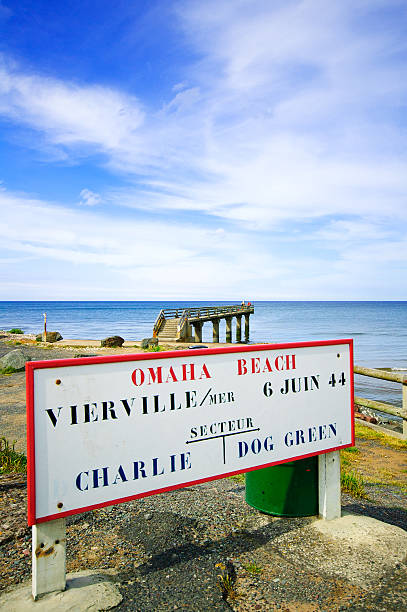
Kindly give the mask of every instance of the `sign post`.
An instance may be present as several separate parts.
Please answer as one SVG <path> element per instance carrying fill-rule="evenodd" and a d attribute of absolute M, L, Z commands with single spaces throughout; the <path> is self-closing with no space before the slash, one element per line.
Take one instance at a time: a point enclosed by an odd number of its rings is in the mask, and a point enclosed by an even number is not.
<path fill-rule="evenodd" d="M 32 594 L 35 601 L 40 595 L 55 591 L 60 591 L 65 590 L 66 582 L 66 519 L 63 518 L 37 524 L 32 526 Z"/>
<path fill-rule="evenodd" d="M 340 455 L 338 450 L 332 452 L 319 455 L 318 460 L 318 482 L 319 504 L 319 514 L 322 519 L 330 520 L 340 518 L 341 514 L 341 493 L 340 470 Z"/>
<path fill-rule="evenodd" d="M 65 516 L 309 456 L 319 455 L 320 515 L 329 519 L 340 514 L 339 449 L 354 444 L 353 407 L 353 372 L 352 339 L 319 342 L 261 345 L 130 355 L 108 356 L 27 363 L 28 465 L 28 522 L 33 526 L 34 596 L 61 588 L 61 574 L 65 575 Z M 51 573 L 47 561 L 55 563 Z"/>

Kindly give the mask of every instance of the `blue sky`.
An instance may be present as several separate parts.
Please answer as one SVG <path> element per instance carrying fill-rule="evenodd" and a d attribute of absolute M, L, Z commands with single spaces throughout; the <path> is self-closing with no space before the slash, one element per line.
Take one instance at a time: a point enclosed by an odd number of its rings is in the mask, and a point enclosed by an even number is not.
<path fill-rule="evenodd" d="M 405 0 L 205 0 L 114 2 L 85 0 L 68 2 L 0 0 L 0 299 L 133 299 L 328 300 L 407 299 L 407 201 L 406 134 L 407 68 L 407 5 Z"/>

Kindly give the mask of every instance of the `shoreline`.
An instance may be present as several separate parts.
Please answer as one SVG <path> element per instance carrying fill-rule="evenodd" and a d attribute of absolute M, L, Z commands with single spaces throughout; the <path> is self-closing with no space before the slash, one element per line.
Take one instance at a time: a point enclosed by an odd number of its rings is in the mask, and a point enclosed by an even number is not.
<path fill-rule="evenodd" d="M 36 334 L 13 334 L 6 331 L 0 330 L 0 342 L 5 343 L 10 343 L 10 346 L 22 347 L 36 347 L 40 349 L 78 349 L 82 348 L 103 351 L 115 353 L 129 353 L 133 348 L 133 352 L 146 352 L 141 347 L 142 340 L 125 340 L 121 347 L 102 347 L 100 339 L 80 339 L 76 338 L 70 339 L 64 339 L 54 342 L 50 342 L 36 341 Z M 187 349 L 192 346 L 203 346 L 211 348 L 234 346 L 247 346 L 243 343 L 211 342 L 179 342 L 166 340 L 158 345 L 165 350 L 178 350 Z"/>

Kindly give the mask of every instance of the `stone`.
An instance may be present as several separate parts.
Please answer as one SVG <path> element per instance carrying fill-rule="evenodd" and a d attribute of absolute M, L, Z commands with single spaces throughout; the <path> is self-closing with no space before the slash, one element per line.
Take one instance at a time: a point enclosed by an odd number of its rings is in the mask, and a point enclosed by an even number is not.
<path fill-rule="evenodd" d="M 142 339 L 141 344 L 141 348 L 144 349 L 150 348 L 150 347 L 159 345 L 158 344 L 158 338 L 156 337 L 149 337 L 151 338 L 146 338 Z"/>
<path fill-rule="evenodd" d="M 124 341 L 123 337 L 117 336 L 111 336 L 113 337 L 108 337 L 102 340 L 101 341 L 101 346 L 104 347 L 120 347 L 123 345 Z"/>
<path fill-rule="evenodd" d="M 62 335 L 58 332 L 56 331 L 47 331 L 46 336 L 46 342 L 49 343 L 53 343 L 63 339 Z M 44 333 L 40 334 L 39 333 L 36 337 L 36 341 L 45 341 Z"/>
<path fill-rule="evenodd" d="M 11 368 L 17 371 L 24 370 L 26 362 L 31 360 L 24 353 L 21 349 L 17 349 L 10 352 L 3 356 L 0 360 L 0 369 Z"/>

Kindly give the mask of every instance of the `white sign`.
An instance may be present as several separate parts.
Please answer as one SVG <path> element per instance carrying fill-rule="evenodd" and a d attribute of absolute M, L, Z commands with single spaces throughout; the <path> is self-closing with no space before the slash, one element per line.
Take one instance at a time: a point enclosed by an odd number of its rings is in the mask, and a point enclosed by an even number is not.
<path fill-rule="evenodd" d="M 28 399 L 29 525 L 91 509 L 287 461 L 338 449 L 354 443 L 353 420 L 353 372 L 352 339 L 323 342 L 237 347 L 61 360 L 27 363 Z"/>

